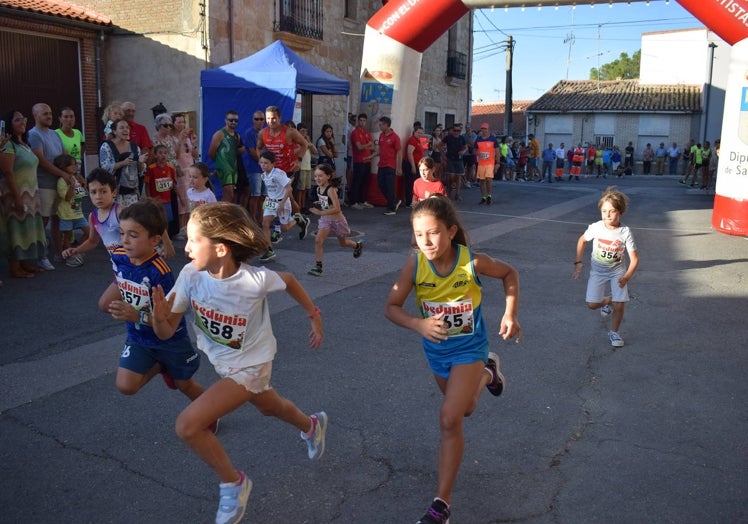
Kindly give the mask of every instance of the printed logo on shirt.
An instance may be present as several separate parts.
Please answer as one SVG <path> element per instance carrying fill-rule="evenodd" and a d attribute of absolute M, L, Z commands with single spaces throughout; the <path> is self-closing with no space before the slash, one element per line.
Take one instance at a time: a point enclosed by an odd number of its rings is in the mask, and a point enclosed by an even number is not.
<path fill-rule="evenodd" d="M 244 315 L 237 313 L 224 313 L 215 308 L 192 299 L 191 304 L 194 313 L 196 325 L 212 340 L 217 343 L 237 350 L 241 350 L 244 337 L 248 323 L 248 318 Z"/>
<path fill-rule="evenodd" d="M 139 311 L 141 310 L 150 311 L 150 280 L 146 277 L 143 282 L 139 284 L 130 280 L 126 279 L 117 274 L 116 279 L 122 300 Z"/>
<path fill-rule="evenodd" d="M 472 300 L 467 300 L 448 302 L 440 302 L 422 301 L 422 309 L 424 318 L 431 317 L 443 313 L 442 320 L 447 324 L 448 336 L 466 336 L 474 334 L 474 310 Z"/>
<path fill-rule="evenodd" d="M 616 263 L 621 261 L 625 246 L 619 238 L 613 241 L 600 238 L 596 247 L 595 254 L 595 259 L 600 262 L 605 263 Z"/>

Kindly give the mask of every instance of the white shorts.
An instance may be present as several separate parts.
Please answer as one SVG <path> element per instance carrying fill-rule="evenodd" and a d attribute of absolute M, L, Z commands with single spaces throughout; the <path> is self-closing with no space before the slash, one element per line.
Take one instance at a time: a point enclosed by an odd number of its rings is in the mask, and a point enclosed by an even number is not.
<path fill-rule="evenodd" d="M 292 222 L 293 218 L 291 212 L 292 208 L 290 199 L 287 198 L 282 208 L 278 208 L 279 201 L 266 198 L 263 205 L 263 216 L 277 216 L 281 224 L 286 224 Z"/>
<path fill-rule="evenodd" d="M 588 282 L 586 294 L 586 303 L 601 303 L 604 297 L 609 283 L 611 296 L 613 302 L 629 302 L 628 286 L 620 287 L 618 281 L 625 273 L 624 268 L 612 274 L 602 274 L 591 271 Z"/>
<path fill-rule="evenodd" d="M 259 394 L 272 389 L 270 382 L 272 371 L 272 361 L 245 368 L 233 368 L 221 366 L 215 366 L 216 372 L 223 378 L 228 378 L 242 386 L 249 392 Z"/>

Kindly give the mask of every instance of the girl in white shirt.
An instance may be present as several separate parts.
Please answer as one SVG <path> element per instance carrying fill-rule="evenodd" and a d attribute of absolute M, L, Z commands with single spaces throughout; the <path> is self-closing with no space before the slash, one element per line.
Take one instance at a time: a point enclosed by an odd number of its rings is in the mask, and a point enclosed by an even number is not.
<path fill-rule="evenodd" d="M 249 265 L 248 261 L 268 248 L 269 242 L 244 208 L 232 203 L 218 202 L 199 206 L 192 213 L 187 226 L 187 242 L 185 250 L 192 262 L 184 267 L 167 298 L 160 287 L 153 289 L 153 329 L 159 338 L 167 339 L 174 333 L 183 315 L 191 308 L 199 349 L 206 354 L 221 378 L 184 409 L 176 420 L 176 433 L 220 478 L 220 499 L 215 522 L 238 522 L 244 513 L 252 484 L 245 474 L 235 468 L 218 439 L 209 429 L 211 423 L 249 402 L 265 415 L 272 415 L 298 428 L 307 444 L 309 459 L 319 459 L 324 452 L 327 417 L 324 410 L 307 416 L 295 404 L 279 395 L 271 386 L 270 379 L 277 344 L 271 327 L 267 296 L 271 292 L 284 290 L 302 306 L 311 322 L 308 345 L 316 350 L 322 342 L 323 334 L 320 312 L 295 276 Z"/>

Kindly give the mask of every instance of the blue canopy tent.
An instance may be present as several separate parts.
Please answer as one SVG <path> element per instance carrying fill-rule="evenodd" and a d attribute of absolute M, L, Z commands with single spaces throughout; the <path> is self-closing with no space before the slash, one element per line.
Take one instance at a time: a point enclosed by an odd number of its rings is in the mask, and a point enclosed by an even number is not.
<path fill-rule="evenodd" d="M 292 118 L 297 93 L 349 95 L 349 81 L 338 78 L 321 70 L 305 61 L 279 40 L 267 47 L 244 59 L 214 69 L 201 71 L 201 87 L 202 115 L 201 124 L 202 158 L 209 162 L 207 153 L 213 133 L 224 126 L 224 117 L 227 110 L 233 109 L 238 111 L 240 118 L 239 129 L 242 134 L 251 124 L 250 119 L 255 110 L 264 110 L 267 106 L 274 105 L 280 108 L 282 120 L 288 120 Z"/>

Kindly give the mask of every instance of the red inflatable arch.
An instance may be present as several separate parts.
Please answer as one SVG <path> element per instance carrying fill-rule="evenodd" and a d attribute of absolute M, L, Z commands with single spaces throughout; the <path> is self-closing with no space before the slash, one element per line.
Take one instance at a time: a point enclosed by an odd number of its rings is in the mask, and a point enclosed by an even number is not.
<path fill-rule="evenodd" d="M 390 0 L 367 23 L 361 74 L 362 85 L 361 110 L 367 111 L 366 94 L 378 89 L 379 103 L 373 97 L 367 107 L 371 113 L 373 103 L 377 110 L 384 100 L 384 109 L 393 115 L 393 127 L 407 137 L 410 118 L 405 123 L 398 115 L 414 115 L 421 54 L 459 19 L 472 8 L 577 5 L 622 3 L 628 0 Z M 738 138 L 739 132 L 738 113 L 748 114 L 748 0 L 677 0 L 685 9 L 733 47 L 723 123 L 721 151 L 712 224 L 716 229 L 729 234 L 748 236 L 748 144 Z M 385 87 L 377 84 L 376 75 L 386 71 L 395 82 Z M 748 128 L 741 134 L 748 135 Z"/>

